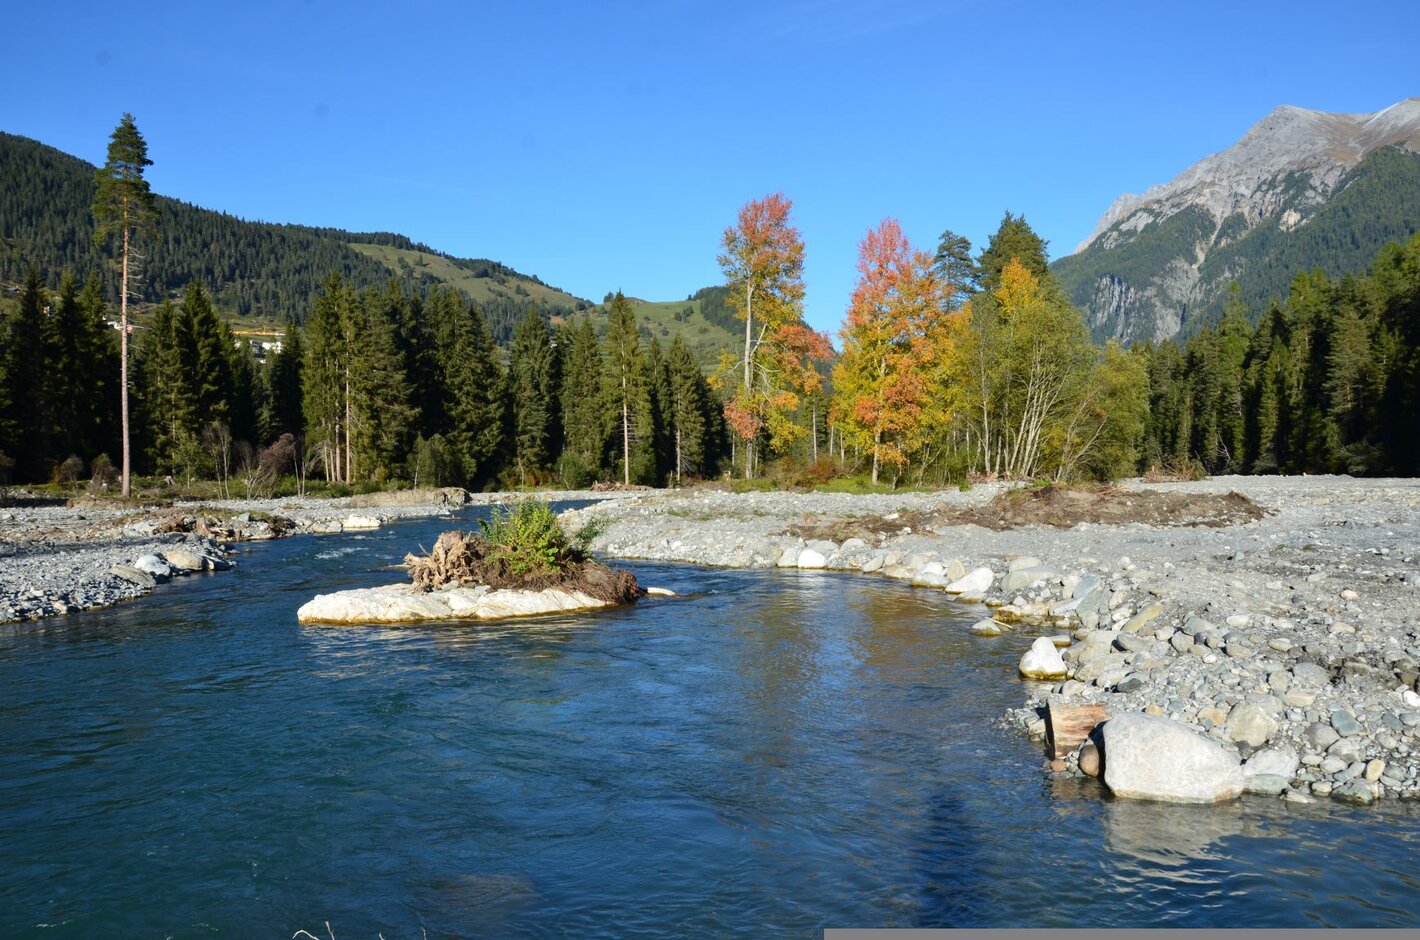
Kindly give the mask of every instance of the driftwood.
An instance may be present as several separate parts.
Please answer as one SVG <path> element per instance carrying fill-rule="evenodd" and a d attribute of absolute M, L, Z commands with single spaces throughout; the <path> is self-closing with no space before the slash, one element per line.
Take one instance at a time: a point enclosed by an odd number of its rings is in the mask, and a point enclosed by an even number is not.
<path fill-rule="evenodd" d="M 1046 747 L 1048 755 L 1053 758 L 1061 758 L 1087 740 L 1097 725 L 1106 720 L 1108 716 L 1104 705 L 1091 705 L 1071 706 L 1053 702 L 1048 705 L 1046 720 Z"/>

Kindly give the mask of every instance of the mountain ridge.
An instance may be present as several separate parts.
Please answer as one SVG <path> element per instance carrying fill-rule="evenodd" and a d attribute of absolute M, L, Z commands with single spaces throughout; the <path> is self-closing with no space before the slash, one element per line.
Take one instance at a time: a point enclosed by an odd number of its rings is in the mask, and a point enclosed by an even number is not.
<path fill-rule="evenodd" d="M 1335 276 L 1364 263 L 1386 241 L 1407 237 L 1420 227 L 1420 98 L 1412 96 L 1373 113 L 1337 114 L 1287 105 L 1276 108 L 1249 129 L 1236 144 L 1198 160 L 1169 181 L 1114 199 L 1092 232 L 1074 252 L 1051 265 L 1073 301 L 1083 308 L 1096 339 L 1146 340 L 1186 333 L 1218 316 L 1229 284 L 1240 281 L 1254 320 L 1271 298 L 1284 295 L 1292 275 L 1316 266 Z M 1358 186 L 1366 204 L 1343 194 Z"/>

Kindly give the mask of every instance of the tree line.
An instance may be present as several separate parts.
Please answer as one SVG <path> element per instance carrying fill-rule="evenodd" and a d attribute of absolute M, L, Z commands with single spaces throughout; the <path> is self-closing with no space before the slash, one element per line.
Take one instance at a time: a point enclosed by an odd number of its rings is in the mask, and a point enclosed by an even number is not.
<path fill-rule="evenodd" d="M 499 347 L 481 310 L 452 289 L 438 287 L 418 298 L 392 280 L 381 290 L 355 290 L 338 275 L 329 277 L 303 328 L 288 322 L 281 350 L 260 361 L 249 342 L 234 335 L 203 285 L 191 284 L 179 302 L 166 301 L 151 310 L 136 333 L 133 375 L 135 466 L 140 473 L 187 482 L 201 478 L 267 492 L 281 476 L 351 485 L 392 482 L 479 488 L 542 484 L 584 486 L 601 479 L 655 485 L 717 474 L 726 438 L 720 404 L 688 349 L 677 336 L 668 346 L 642 338 L 629 300 L 615 294 L 603 338 L 587 313 L 554 327 L 537 308 L 528 308 L 507 348 Z M 68 274 L 54 298 L 34 271 L 0 328 L 0 452 L 11 455 L 10 478 L 28 483 L 70 478 L 96 458 L 104 468 L 117 448 L 118 343 L 96 279 L 80 291 Z"/>
<path fill-rule="evenodd" d="M 1285 300 L 1272 302 L 1253 328 L 1238 290 L 1233 291 L 1221 321 L 1180 344 L 1169 340 L 1144 349 L 1149 377 L 1149 408 L 1141 454 L 1143 465 L 1196 463 L 1209 473 L 1281 473 L 1420 474 L 1420 322 L 1420 237 L 1419 233 L 1403 244 L 1393 242 L 1382 249 L 1366 275 L 1329 278 L 1319 270 L 1297 275 Z"/>
<path fill-rule="evenodd" d="M 510 331 L 495 328 L 486 311 L 446 286 L 415 292 L 395 276 L 382 286 L 354 285 L 337 270 L 322 285 L 301 325 L 289 319 L 282 348 L 265 362 L 231 331 L 200 279 L 150 310 L 130 358 L 129 300 L 139 295 L 136 267 L 159 214 L 142 172 L 151 161 L 131 115 L 123 115 L 92 187 L 93 247 L 116 249 L 119 290 L 117 342 L 108 328 L 103 282 L 63 272 L 54 298 L 36 266 L 0 327 L 0 471 L 26 482 L 110 471 L 112 450 L 122 453 L 122 493 L 128 495 L 131 466 L 168 478 L 213 477 L 226 489 L 237 474 L 251 492 L 293 475 L 301 488 L 314 475 L 332 484 L 584 485 L 599 478 L 658 485 L 732 469 L 747 478 L 806 468 L 819 477 L 864 471 L 870 482 L 941 484 L 971 478 L 1108 479 L 1148 467 L 1250 472 L 1417 472 L 1416 444 L 1407 419 L 1416 406 L 1420 236 L 1386 249 L 1365 277 L 1330 280 L 1318 271 L 1297 277 L 1286 303 L 1275 303 L 1253 330 L 1236 286 L 1223 321 L 1182 345 L 1097 346 L 1048 265 L 1045 241 L 1011 212 L 975 257 L 970 241 L 947 230 L 933 255 L 910 244 L 896 220 L 886 219 L 864 237 L 839 352 L 803 320 L 804 244 L 782 193 L 747 203 L 724 233 L 719 261 L 726 283 L 694 294 L 707 318 L 743 328 L 743 342 L 707 379 L 682 341 L 644 343 L 631 304 L 620 292 L 606 295 L 603 337 L 587 315 L 557 323 L 531 304 Z"/>

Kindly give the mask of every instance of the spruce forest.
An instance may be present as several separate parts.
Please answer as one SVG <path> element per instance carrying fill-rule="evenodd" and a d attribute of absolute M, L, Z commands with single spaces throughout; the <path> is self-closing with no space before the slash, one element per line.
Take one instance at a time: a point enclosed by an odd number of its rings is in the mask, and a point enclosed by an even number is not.
<path fill-rule="evenodd" d="M 223 288 L 194 278 L 175 291 L 131 290 L 130 435 L 134 473 L 158 482 L 214 481 L 221 491 L 252 495 L 402 484 L 482 488 L 611 483 L 662 486 L 725 476 L 755 479 L 766 485 L 821 484 L 845 476 L 872 487 L 945 485 L 977 478 L 1107 480 L 1139 472 L 1420 474 L 1414 415 L 1420 407 L 1420 235 L 1385 247 L 1367 271 L 1337 279 L 1300 271 L 1287 295 L 1258 312 L 1245 308 L 1237 285 L 1221 321 L 1181 343 L 1098 346 L 1049 267 L 1045 243 L 1021 217 L 1008 213 L 981 252 L 948 230 L 934 253 L 912 246 L 892 218 L 869 231 L 860 246 L 859 277 L 836 348 L 802 321 L 804 245 L 780 194 L 747 203 L 723 236 L 723 287 L 692 294 L 703 312 L 743 331 L 708 374 L 679 334 L 666 345 L 640 329 L 630 300 L 619 292 L 580 314 L 532 303 L 501 329 L 466 292 L 391 277 L 372 285 L 368 271 L 333 263 L 298 315 L 289 312 L 280 349 L 261 355 L 219 311 Z M 10 483 L 109 481 L 124 441 L 119 419 L 122 366 L 113 275 L 88 263 L 94 251 L 112 258 L 112 245 L 80 245 L 77 227 L 34 258 L 0 312 L 0 471 Z M 292 245 L 277 253 L 292 270 L 323 262 Z M 139 241 L 153 271 L 171 238 Z M 195 216 L 160 205 L 157 230 Z"/>

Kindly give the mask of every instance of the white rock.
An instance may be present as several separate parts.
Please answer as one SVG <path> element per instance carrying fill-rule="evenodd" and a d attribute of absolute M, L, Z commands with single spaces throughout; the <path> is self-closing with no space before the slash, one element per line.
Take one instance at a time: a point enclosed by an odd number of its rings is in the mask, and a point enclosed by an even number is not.
<path fill-rule="evenodd" d="M 827 562 L 826 556 L 814 548 L 805 548 L 797 555 L 796 566 L 801 569 L 821 569 L 825 567 Z"/>
<path fill-rule="evenodd" d="M 1003 631 L 1002 625 L 991 619 L 983 619 L 974 624 L 970 629 L 971 633 L 978 636 L 991 637 L 996 637 L 1001 635 Z"/>
<path fill-rule="evenodd" d="M 777 561 L 777 567 L 796 567 L 800 554 L 803 550 L 801 546 L 794 545 L 784 548 L 781 552 Z"/>
<path fill-rule="evenodd" d="M 382 522 L 378 517 L 367 515 L 349 515 L 344 520 L 342 524 L 344 530 L 370 530 L 380 528 Z"/>
<path fill-rule="evenodd" d="M 145 554 L 136 559 L 131 567 L 146 573 L 159 580 L 166 579 L 172 575 L 172 568 L 161 558 L 154 554 Z"/>
<path fill-rule="evenodd" d="M 978 567 L 970 571 L 963 577 L 949 583 L 945 589 L 947 593 L 956 594 L 983 594 L 989 590 L 994 580 L 994 575 L 989 567 Z"/>
<path fill-rule="evenodd" d="M 1244 791 L 1244 777 L 1237 758 L 1221 746 L 1180 723 L 1165 717 L 1131 713 L 1110 718 L 1102 727 L 1106 784 L 1117 797 L 1185 803 L 1212 803 L 1233 799 Z"/>
<path fill-rule="evenodd" d="M 1042 566 L 1043 562 L 1039 559 L 1031 556 L 1018 556 L 1009 562 L 1007 566 L 1007 572 L 1014 572 L 1022 569 Z"/>
<path fill-rule="evenodd" d="M 488 620 L 603 608 L 610 604 L 582 592 L 556 588 L 539 591 L 521 590 L 489 590 L 485 587 L 424 592 L 412 585 L 399 584 L 375 588 L 361 589 L 318 595 L 297 610 L 297 620 L 302 623 L 323 624 L 400 623 L 458 619 Z"/>
<path fill-rule="evenodd" d="M 1056 645 L 1047 637 L 1038 637 L 1023 656 L 1018 667 L 1021 675 L 1027 678 L 1044 680 L 1064 678 L 1067 672 L 1066 666 Z"/>
<path fill-rule="evenodd" d="M 941 588 L 946 584 L 947 580 L 944 566 L 940 563 L 933 561 L 921 567 L 911 581 L 914 586 Z"/>
<path fill-rule="evenodd" d="M 1256 752 L 1242 767 L 1244 776 L 1267 775 L 1276 775 L 1290 780 L 1296 773 L 1300 765 L 1299 755 L 1292 747 L 1277 745 Z"/>
<path fill-rule="evenodd" d="M 648 596 L 652 596 L 673 597 L 678 596 L 673 590 L 659 587 L 647 587 L 646 592 Z"/>

